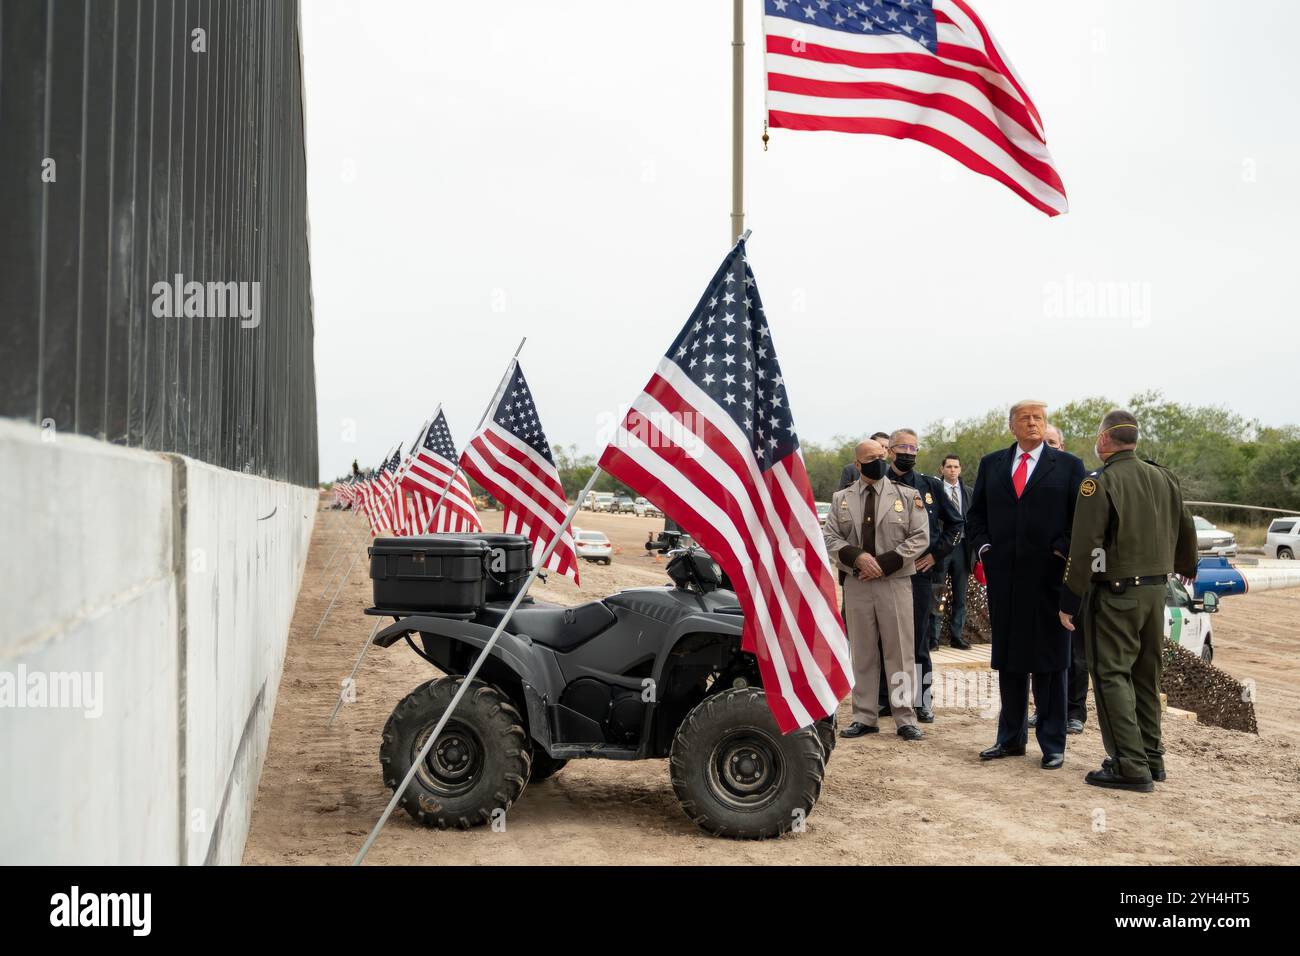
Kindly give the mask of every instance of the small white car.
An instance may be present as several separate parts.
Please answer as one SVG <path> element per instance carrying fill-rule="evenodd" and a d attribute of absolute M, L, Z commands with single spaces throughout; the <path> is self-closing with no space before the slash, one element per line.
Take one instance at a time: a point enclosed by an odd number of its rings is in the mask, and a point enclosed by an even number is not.
<path fill-rule="evenodd" d="M 612 560 L 612 545 L 605 533 L 598 531 L 585 530 L 574 528 L 574 534 L 575 548 L 577 556 L 588 561 L 610 565 Z"/>
<path fill-rule="evenodd" d="M 1267 531 L 1264 549 L 1265 556 L 1273 559 L 1294 560 L 1300 551 L 1300 517 L 1277 518 L 1271 523 Z"/>
<path fill-rule="evenodd" d="M 1237 555 L 1237 545 L 1235 534 L 1219 529 L 1206 519 L 1200 516 L 1194 516 L 1194 523 L 1197 535 L 1198 549 L 1200 553 L 1228 557 Z"/>
<path fill-rule="evenodd" d="M 637 497 L 633 503 L 633 509 L 635 514 L 642 517 L 647 516 L 656 517 L 661 515 L 659 509 L 647 499 L 643 497 Z"/>
<path fill-rule="evenodd" d="M 824 527 L 827 518 L 833 505 L 829 502 L 815 502 L 815 509 L 820 524 Z"/>
<path fill-rule="evenodd" d="M 1170 576 L 1167 584 L 1166 599 L 1165 637 L 1197 655 L 1208 664 L 1213 660 L 1212 628 L 1210 616 L 1218 611 L 1218 593 L 1208 591 L 1202 600 L 1196 600 L 1176 577 Z"/>

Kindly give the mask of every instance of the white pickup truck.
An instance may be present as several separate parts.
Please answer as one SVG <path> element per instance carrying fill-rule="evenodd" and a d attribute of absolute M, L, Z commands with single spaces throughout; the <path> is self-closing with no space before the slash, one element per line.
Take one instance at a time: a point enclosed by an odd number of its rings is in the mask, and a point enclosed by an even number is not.
<path fill-rule="evenodd" d="M 1212 591 L 1206 593 L 1202 599 L 1196 600 L 1177 578 L 1171 575 L 1167 583 L 1166 598 L 1165 636 L 1198 656 L 1207 663 L 1212 662 L 1213 654 L 1211 615 L 1218 611 L 1218 594 Z"/>

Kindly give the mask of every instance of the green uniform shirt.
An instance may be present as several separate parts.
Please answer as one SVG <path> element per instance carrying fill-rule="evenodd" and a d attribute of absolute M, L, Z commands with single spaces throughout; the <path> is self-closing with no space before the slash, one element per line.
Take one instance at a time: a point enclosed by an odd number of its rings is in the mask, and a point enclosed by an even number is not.
<path fill-rule="evenodd" d="M 1166 575 L 1173 571 L 1193 579 L 1197 570 L 1197 541 L 1193 520 L 1184 506 L 1180 487 L 1175 476 L 1163 467 L 1138 458 L 1133 450 L 1115 452 L 1101 469 L 1081 482 L 1072 530 L 1070 555 L 1066 567 L 1064 584 L 1081 598 L 1093 581 L 1115 581 L 1136 576 Z"/>

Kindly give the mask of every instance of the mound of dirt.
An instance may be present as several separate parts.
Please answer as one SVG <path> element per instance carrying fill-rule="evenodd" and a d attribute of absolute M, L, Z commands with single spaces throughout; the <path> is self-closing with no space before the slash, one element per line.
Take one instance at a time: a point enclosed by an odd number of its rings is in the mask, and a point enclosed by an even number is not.
<path fill-rule="evenodd" d="M 1169 705 L 1195 712 L 1198 722 L 1237 731 L 1259 734 L 1253 699 L 1253 688 L 1206 662 L 1182 647 L 1166 639 L 1164 653 L 1164 671 L 1161 684 Z"/>

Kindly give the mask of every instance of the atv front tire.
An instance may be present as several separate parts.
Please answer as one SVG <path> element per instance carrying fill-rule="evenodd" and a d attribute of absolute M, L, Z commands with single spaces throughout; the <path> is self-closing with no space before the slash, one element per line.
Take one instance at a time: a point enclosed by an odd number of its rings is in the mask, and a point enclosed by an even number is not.
<path fill-rule="evenodd" d="M 727 690 L 705 699 L 687 715 L 676 732 L 669 761 L 672 784 L 683 810 L 697 825 L 713 835 L 744 839 L 768 839 L 801 827 L 819 797 L 824 775 L 825 760 L 818 733 L 809 727 L 784 735 L 780 734 L 761 688 L 746 687 Z"/>
<path fill-rule="evenodd" d="M 519 713 L 502 693 L 480 680 L 473 681 L 401 798 L 401 803 L 411 817 L 428 827 L 467 829 L 492 822 L 495 814 L 505 813 L 522 792 L 530 777 L 529 743 Z M 442 678 L 425 683 L 399 702 L 384 727 L 380 756 L 385 784 L 395 792 L 464 678 Z"/>

